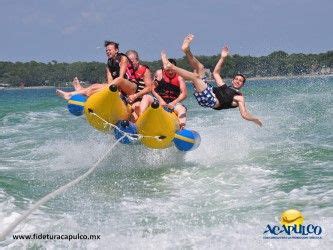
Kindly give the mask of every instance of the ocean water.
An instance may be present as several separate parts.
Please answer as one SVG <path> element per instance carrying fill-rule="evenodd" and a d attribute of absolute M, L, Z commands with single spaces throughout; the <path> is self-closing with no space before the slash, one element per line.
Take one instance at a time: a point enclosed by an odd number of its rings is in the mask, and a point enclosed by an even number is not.
<path fill-rule="evenodd" d="M 164 150 L 152 150 L 139 146 L 118 145 L 89 177 L 42 206 L 19 225 L 0 243 L 0 247 L 11 249 L 55 249 L 64 248 L 87 249 L 298 249 L 332 249 L 333 217 L 333 77 L 312 77 L 271 80 L 249 80 L 244 89 L 248 111 L 262 119 L 264 126 L 260 128 L 242 119 L 237 109 L 217 112 L 199 107 L 191 94 L 185 103 L 189 107 L 187 128 L 199 131 L 202 140 L 199 148 L 185 154 L 171 148 Z M 0 232 L 42 197 L 85 172 L 97 162 L 115 141 L 112 135 L 101 134 L 88 125 L 84 118 L 71 116 L 66 109 L 66 103 L 55 95 L 55 88 L 45 89 L 0 90 Z M 322 239 L 263 239 L 266 225 L 279 225 L 279 218 L 282 212 L 292 208 L 300 210 L 304 216 L 304 224 L 319 225 L 323 230 Z M 100 235 L 101 240 L 15 240 L 12 235 L 35 234 Z"/>

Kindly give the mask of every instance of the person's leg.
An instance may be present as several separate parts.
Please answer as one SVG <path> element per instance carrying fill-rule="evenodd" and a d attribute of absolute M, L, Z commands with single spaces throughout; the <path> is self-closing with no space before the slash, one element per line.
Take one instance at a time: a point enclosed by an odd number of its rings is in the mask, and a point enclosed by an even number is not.
<path fill-rule="evenodd" d="M 154 102 L 154 98 L 150 95 L 144 95 L 140 103 L 139 110 L 139 116 L 147 109 L 149 105 L 150 105 Z"/>
<path fill-rule="evenodd" d="M 80 94 L 84 95 L 89 97 L 91 95 L 96 92 L 97 92 L 101 89 L 107 85 L 103 84 L 100 84 L 96 83 L 86 88 L 82 88 L 79 90 L 77 90 L 69 92 L 63 91 L 59 89 L 56 90 L 57 95 L 61 96 L 62 97 L 66 100 L 69 100 L 73 95 Z"/>
<path fill-rule="evenodd" d="M 116 79 L 112 81 L 112 83 L 108 85 L 96 83 L 86 88 L 81 87 L 81 89 L 70 92 L 60 91 L 62 90 L 57 90 L 57 94 L 67 100 L 71 98 L 71 96 L 75 95 L 76 94 L 82 94 L 88 96 L 88 97 L 97 92 L 106 86 L 108 86 L 112 84 L 114 84 L 118 86 L 120 90 L 129 95 L 130 94 L 134 94 L 136 90 L 136 84 L 127 80 L 128 79 L 120 78 L 116 78 Z"/>
<path fill-rule="evenodd" d="M 194 35 L 192 34 L 187 35 L 184 40 L 181 48 L 185 55 L 189 63 L 194 70 L 199 76 L 199 77 L 203 78 L 205 73 L 203 64 L 193 55 L 190 49 L 190 45 L 194 37 Z"/>
<path fill-rule="evenodd" d="M 164 69 L 171 69 L 187 80 L 192 81 L 193 84 L 197 92 L 200 92 L 206 89 L 207 88 L 207 84 L 197 74 L 194 73 L 178 67 L 170 63 L 168 60 L 166 53 L 162 51 L 161 53 L 161 57 Z"/>
<path fill-rule="evenodd" d="M 66 92 L 59 89 L 56 89 L 56 94 L 66 100 L 69 100 L 71 98 L 72 94 L 72 92 Z M 73 92 L 75 92 L 74 90 Z"/>
<path fill-rule="evenodd" d="M 112 81 L 110 85 L 114 84 L 118 86 L 119 90 L 123 92 L 128 95 L 134 94 L 136 91 L 137 85 L 134 83 L 126 79 L 122 78 L 116 78 L 116 79 Z"/>
<path fill-rule="evenodd" d="M 178 117 L 179 121 L 180 129 L 183 129 L 185 127 L 186 123 L 186 111 L 187 111 L 185 107 L 181 104 L 179 104 L 181 103 L 177 104 L 175 108 L 174 109 L 174 110 Z"/>
<path fill-rule="evenodd" d="M 87 88 L 83 88 L 79 91 L 82 91 L 84 95 L 88 96 L 88 97 L 104 88 L 105 87 L 108 85 L 101 83 L 96 83 L 92 85 Z"/>
<path fill-rule="evenodd" d="M 75 77 L 72 82 L 72 84 L 75 90 L 77 91 L 83 89 L 83 88 L 80 83 L 77 77 Z"/>
<path fill-rule="evenodd" d="M 132 113 L 132 117 L 135 123 L 136 119 L 137 120 L 140 113 L 140 101 L 136 101 L 138 102 L 133 103 L 131 106 L 133 112 Z"/>

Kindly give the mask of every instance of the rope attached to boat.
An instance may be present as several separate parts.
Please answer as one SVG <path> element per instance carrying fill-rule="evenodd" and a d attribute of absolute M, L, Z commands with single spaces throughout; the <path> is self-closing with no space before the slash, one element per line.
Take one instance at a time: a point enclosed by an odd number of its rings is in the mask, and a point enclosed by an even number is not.
<path fill-rule="evenodd" d="M 84 179 L 92 173 L 97 167 L 109 154 L 112 150 L 126 135 L 124 135 L 118 139 L 109 149 L 105 154 L 100 157 L 94 165 L 86 172 L 80 176 L 68 183 L 62 186 L 56 190 L 48 194 L 35 203 L 29 210 L 22 214 L 14 221 L 2 232 L 0 234 L 0 241 L 3 241 L 8 235 L 10 233 L 25 219 L 33 212 L 37 209 L 42 205 L 51 199 L 54 198 L 79 182 Z"/>
<path fill-rule="evenodd" d="M 101 120 L 104 124 L 104 128 L 110 127 L 115 129 L 119 131 L 119 132 L 127 137 L 132 140 L 140 140 L 143 138 L 152 138 L 157 140 L 161 140 L 166 138 L 166 136 L 162 135 L 158 136 L 154 136 L 144 135 L 136 133 L 137 134 L 131 133 L 130 133 L 123 131 L 117 126 L 116 125 L 109 122 L 104 119 L 97 114 L 91 109 L 88 109 L 89 113 L 95 116 Z"/>
<path fill-rule="evenodd" d="M 4 231 L 0 233 L 0 241 L 3 241 L 8 235 L 11 232 L 25 219 L 32 213 L 42 205 L 51 199 L 57 196 L 62 193 L 66 190 L 79 182 L 84 179 L 94 171 L 97 167 L 108 155 L 112 150 L 120 141 L 126 137 L 132 140 L 140 140 L 143 138 L 152 138 L 157 140 L 161 140 L 167 138 L 163 135 L 157 136 L 153 136 L 138 134 L 130 133 L 123 131 L 117 126 L 107 121 L 94 112 L 93 110 L 89 109 L 89 113 L 95 116 L 101 120 L 104 124 L 105 129 L 108 126 L 113 128 L 119 131 L 122 135 L 109 149 L 88 171 L 80 176 L 74 180 L 62 186 L 61 187 L 45 196 L 38 201 L 27 211 L 21 215 L 7 227 Z"/>

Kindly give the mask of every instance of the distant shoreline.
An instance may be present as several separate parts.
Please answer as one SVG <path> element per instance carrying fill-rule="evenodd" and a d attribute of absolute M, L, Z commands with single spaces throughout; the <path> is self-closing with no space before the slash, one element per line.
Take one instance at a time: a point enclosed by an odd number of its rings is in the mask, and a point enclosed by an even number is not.
<path fill-rule="evenodd" d="M 275 80 L 293 78 L 308 78 L 327 77 L 333 77 L 333 74 L 310 74 L 306 75 L 302 75 L 284 76 L 277 76 L 257 77 L 250 77 L 246 79 L 248 80 Z M 27 89 L 54 89 L 59 88 L 56 86 L 29 86 L 27 87 L 0 87 L 0 91 L 3 90 L 8 90 Z M 61 88 L 71 88 L 71 86 L 59 86 L 60 89 Z M 208 79 L 209 82 L 214 82 L 214 80 L 212 79 Z M 225 79 L 228 80 L 228 78 Z"/>
<path fill-rule="evenodd" d="M 26 89 L 48 89 L 57 88 L 54 86 L 29 86 L 27 87 L 0 87 L 0 91 L 3 90 L 14 90 L 23 89 L 21 90 Z"/>
<path fill-rule="evenodd" d="M 254 77 L 248 77 L 247 80 L 277 80 L 281 79 L 296 78 L 308 78 L 325 77 L 332 77 L 333 75 L 333 74 L 308 74 L 306 75 L 300 75 L 282 76 L 272 76 Z M 209 82 L 214 82 L 214 80 L 212 79 L 208 79 Z M 228 80 L 231 78 L 226 78 L 224 79 Z"/>
<path fill-rule="evenodd" d="M 309 74 L 305 75 L 300 75 L 282 76 L 276 76 L 258 77 L 250 77 L 246 79 L 250 80 L 276 80 L 280 79 L 295 78 L 304 78 L 321 77 L 329 77 L 333 76 L 333 74 Z"/>

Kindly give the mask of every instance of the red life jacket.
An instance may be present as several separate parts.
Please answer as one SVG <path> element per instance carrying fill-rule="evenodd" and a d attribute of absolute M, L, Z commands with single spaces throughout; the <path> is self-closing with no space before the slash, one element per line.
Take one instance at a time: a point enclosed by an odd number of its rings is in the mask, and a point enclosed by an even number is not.
<path fill-rule="evenodd" d="M 140 92 L 142 90 L 146 87 L 144 80 L 144 75 L 147 69 L 149 69 L 148 66 L 144 65 L 142 65 L 140 64 L 136 71 L 134 73 L 136 81 L 137 87 L 137 91 L 135 92 Z"/>
<path fill-rule="evenodd" d="M 145 88 L 144 77 L 144 75 L 146 71 L 148 68 L 148 66 L 139 64 L 138 68 L 135 70 L 133 66 L 129 67 L 128 68 L 129 73 L 130 77 L 129 80 L 137 85 L 137 88 L 136 93 L 140 92 L 141 90 Z"/>
<path fill-rule="evenodd" d="M 180 75 L 176 74 L 171 78 L 163 69 L 162 72 L 162 78 L 159 82 L 158 80 L 158 85 L 156 89 L 155 90 L 162 98 L 166 103 L 169 103 L 173 101 L 178 98 L 181 92 L 180 87 L 179 76 Z"/>
<path fill-rule="evenodd" d="M 145 73 L 148 68 L 148 66 L 139 64 L 139 66 L 135 72 L 135 76 L 136 80 L 141 81 L 143 81 L 144 77 L 144 75 Z"/>

